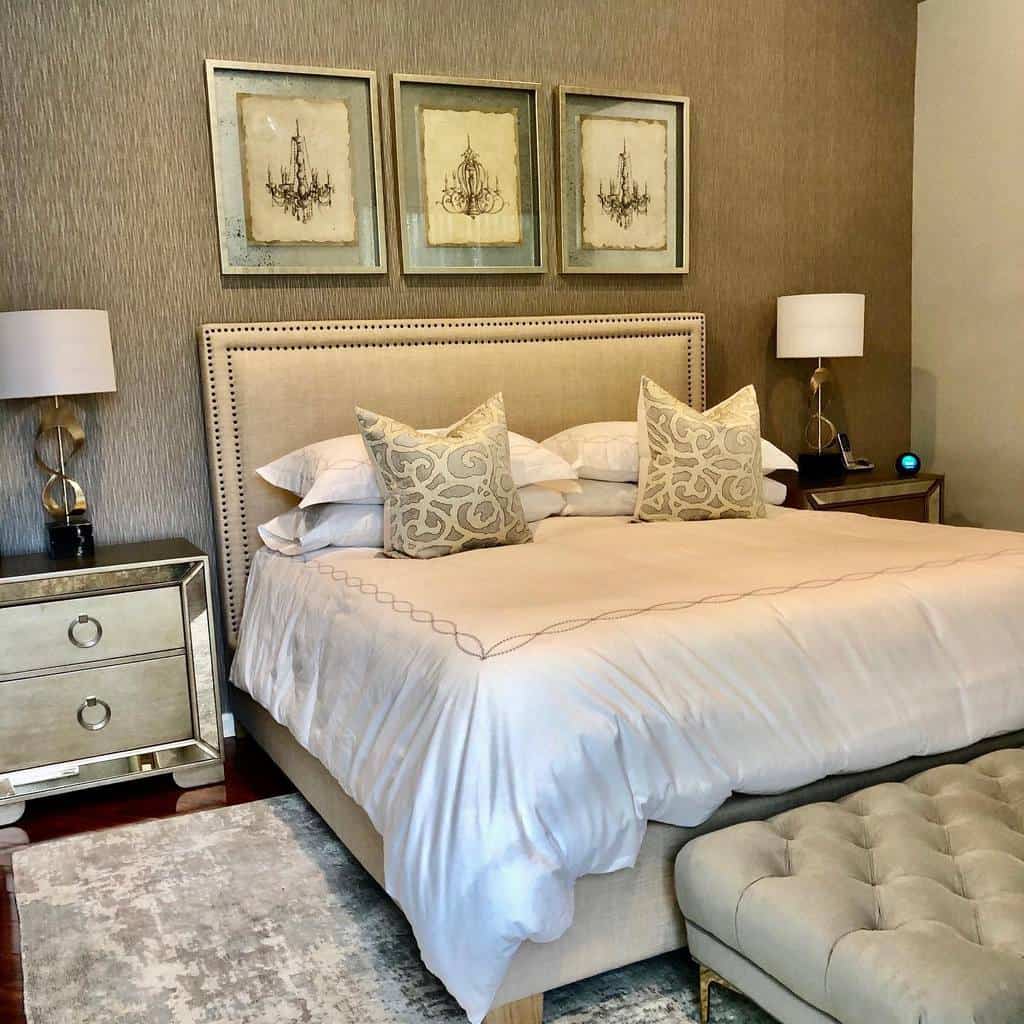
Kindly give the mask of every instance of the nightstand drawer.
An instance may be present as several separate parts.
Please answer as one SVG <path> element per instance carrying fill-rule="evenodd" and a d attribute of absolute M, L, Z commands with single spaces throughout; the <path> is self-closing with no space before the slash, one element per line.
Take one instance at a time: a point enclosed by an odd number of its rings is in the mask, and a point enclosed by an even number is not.
<path fill-rule="evenodd" d="M 177 587 L 157 588 L 59 600 L 0 608 L 0 676 L 20 675 L 43 669 L 64 667 L 105 659 L 180 649 L 184 646 L 181 595 Z"/>
<path fill-rule="evenodd" d="M 186 659 L 181 655 L 138 662 L 0 682 L 0 773 L 52 763 L 73 760 L 190 738 L 193 730 Z"/>

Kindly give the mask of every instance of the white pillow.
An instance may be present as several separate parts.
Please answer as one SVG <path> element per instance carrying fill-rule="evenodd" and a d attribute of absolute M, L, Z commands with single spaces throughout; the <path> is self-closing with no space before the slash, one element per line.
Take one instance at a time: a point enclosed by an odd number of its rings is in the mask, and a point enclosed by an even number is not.
<path fill-rule="evenodd" d="M 593 480 L 586 479 L 580 481 L 581 489 L 579 493 L 566 495 L 562 516 L 632 516 L 636 505 L 638 488 L 636 483 Z"/>
<path fill-rule="evenodd" d="M 360 434 L 354 434 L 318 442 L 293 451 L 256 470 L 257 474 L 272 485 L 292 492 L 302 498 L 308 495 L 319 477 L 323 476 L 338 496 L 335 501 L 383 503 L 375 471 Z"/>
<path fill-rule="evenodd" d="M 296 507 L 257 528 L 264 545 L 272 550 L 290 556 L 307 553 L 327 547 L 357 547 L 384 548 L 383 504 L 365 504 L 336 502 L 308 508 Z M 530 485 L 518 490 L 527 522 L 531 523 L 561 513 L 564 503 L 564 495 L 546 486 Z"/>
<path fill-rule="evenodd" d="M 519 489 L 536 484 L 555 491 L 564 492 L 572 492 L 579 489 L 578 475 L 564 458 L 531 439 L 513 432 L 508 433 L 513 481 Z"/>
<path fill-rule="evenodd" d="M 360 547 L 383 548 L 383 505 L 334 503 L 309 509 L 294 508 L 257 528 L 264 545 L 272 550 L 290 556 L 306 553 L 328 547 Z"/>
<path fill-rule="evenodd" d="M 787 496 L 788 490 L 786 485 L 769 477 L 765 476 L 762 482 L 762 492 L 765 503 L 771 505 L 780 506 L 784 504 Z"/>
<path fill-rule="evenodd" d="M 580 480 L 580 493 L 565 495 L 561 516 L 633 516 L 637 499 L 638 486 L 632 483 L 589 480 Z M 765 503 L 780 506 L 784 504 L 787 494 L 787 486 L 766 476 L 762 478 L 762 491 Z"/>
<path fill-rule="evenodd" d="M 530 485 L 518 489 L 518 493 L 527 523 L 533 523 L 548 517 L 561 514 L 566 501 L 566 495 L 559 491 L 553 490 L 546 484 Z"/>
<path fill-rule="evenodd" d="M 798 471 L 798 465 L 790 456 L 770 442 L 762 438 L 761 442 L 762 450 L 762 471 L 766 475 L 779 470 L 787 470 Z"/>
<path fill-rule="evenodd" d="M 542 441 L 543 446 L 560 455 L 576 472 L 581 480 L 637 482 L 639 473 L 639 449 L 636 421 L 613 421 L 592 423 L 570 428 Z M 762 437 L 762 467 L 764 475 L 782 469 L 797 470 L 797 464 L 785 453 Z"/>
<path fill-rule="evenodd" d="M 293 492 L 301 498 L 300 508 L 337 502 L 379 504 L 383 502 L 375 468 L 366 449 L 361 435 L 353 434 L 321 441 L 291 452 L 256 470 L 257 474 L 274 486 Z M 509 440 L 513 480 L 518 488 L 537 483 L 558 491 L 575 490 L 578 486 L 577 475 L 563 458 L 529 438 L 509 432 Z"/>
<path fill-rule="evenodd" d="M 637 423 L 633 421 L 597 422 L 569 428 L 543 441 L 543 446 L 562 457 L 572 468 L 580 479 L 620 482 L 636 482 L 638 478 L 638 454 Z"/>

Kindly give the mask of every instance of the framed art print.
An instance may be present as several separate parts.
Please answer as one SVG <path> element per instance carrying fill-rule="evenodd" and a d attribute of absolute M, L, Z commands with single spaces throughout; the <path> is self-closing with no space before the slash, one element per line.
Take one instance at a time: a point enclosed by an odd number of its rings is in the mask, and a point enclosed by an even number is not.
<path fill-rule="evenodd" d="M 689 100 L 685 97 L 610 92 L 560 86 L 558 93 L 559 169 L 559 249 L 561 273 L 679 274 L 688 272 L 689 226 Z"/>
<path fill-rule="evenodd" d="M 402 75 L 393 76 L 394 123 L 403 267 L 405 274 L 460 273 L 528 273 L 544 271 L 543 219 L 541 206 L 536 84 Z"/>
<path fill-rule="evenodd" d="M 374 72 L 207 60 L 206 70 L 222 274 L 349 274 L 386 272 L 377 86 Z"/>

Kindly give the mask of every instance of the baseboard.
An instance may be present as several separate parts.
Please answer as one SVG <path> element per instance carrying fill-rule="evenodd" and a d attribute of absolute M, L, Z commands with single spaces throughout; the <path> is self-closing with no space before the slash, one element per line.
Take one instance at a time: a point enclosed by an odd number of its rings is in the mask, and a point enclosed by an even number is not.
<path fill-rule="evenodd" d="M 230 738 L 236 735 L 235 721 L 233 713 L 229 712 L 222 713 L 222 729 L 224 738 Z"/>

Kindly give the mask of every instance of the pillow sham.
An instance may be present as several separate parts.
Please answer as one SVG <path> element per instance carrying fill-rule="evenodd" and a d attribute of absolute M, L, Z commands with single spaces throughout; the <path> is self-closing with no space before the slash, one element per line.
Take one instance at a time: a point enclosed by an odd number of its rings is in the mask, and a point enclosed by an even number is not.
<path fill-rule="evenodd" d="M 638 489 L 636 483 L 585 479 L 580 481 L 580 492 L 564 496 L 564 507 L 560 515 L 567 516 L 632 516 L 636 506 Z"/>
<path fill-rule="evenodd" d="M 705 413 L 697 412 L 646 376 L 642 378 L 638 402 L 639 446 L 639 482 L 635 517 L 641 521 L 698 520 L 729 518 L 761 518 L 766 514 L 763 496 L 759 412 L 755 389 L 750 384 Z"/>
<path fill-rule="evenodd" d="M 376 470 L 360 433 L 325 440 L 295 450 L 256 470 L 257 474 L 273 485 L 296 494 L 301 498 L 300 506 L 304 508 L 333 502 L 382 503 L 383 499 Z M 555 452 L 522 435 L 508 433 L 513 479 L 518 488 L 538 483 L 557 491 L 570 491 L 578 487 L 576 474 L 569 464 Z M 420 433 L 443 434 L 445 428 L 437 428 Z"/>
<path fill-rule="evenodd" d="M 762 473 L 766 475 L 781 470 L 787 470 L 798 471 L 798 463 L 786 453 L 770 442 L 761 438 Z"/>
<path fill-rule="evenodd" d="M 567 497 L 565 493 L 555 490 L 544 484 L 527 486 L 519 488 L 517 493 L 521 502 L 527 523 L 533 523 L 548 517 L 561 514 Z"/>
<path fill-rule="evenodd" d="M 257 469 L 255 473 L 274 486 L 291 492 L 303 499 L 300 507 L 329 502 L 381 503 L 382 499 L 376 474 L 360 434 L 353 434 L 317 442 L 292 451 Z M 320 490 L 325 496 L 313 501 L 306 501 L 318 480 L 323 481 Z"/>
<path fill-rule="evenodd" d="M 788 489 L 786 485 L 767 476 L 762 478 L 762 495 L 766 505 L 780 506 L 784 505 L 788 493 Z"/>
<path fill-rule="evenodd" d="M 544 447 L 538 442 L 517 433 L 509 432 L 508 438 L 511 460 L 512 479 L 518 489 L 535 484 L 556 492 L 573 492 L 579 488 L 578 475 L 564 458 Z"/>
<path fill-rule="evenodd" d="M 422 558 L 440 557 L 478 548 L 524 543 L 532 540 L 513 478 L 503 401 L 500 392 L 441 434 L 423 433 L 394 419 L 357 407 L 354 412 L 367 448 L 374 461 L 384 496 L 384 549 L 386 555 Z"/>
<path fill-rule="evenodd" d="M 383 504 L 332 503 L 305 509 L 295 507 L 258 527 L 258 532 L 265 546 L 274 551 L 291 556 L 307 553 L 329 547 L 384 548 Z M 518 490 L 526 521 L 532 523 L 561 513 L 564 505 L 563 493 L 538 485 L 529 485 Z"/>
<path fill-rule="evenodd" d="M 258 527 L 258 532 L 265 546 L 276 552 L 291 556 L 307 553 L 329 547 L 357 547 L 382 548 L 384 535 L 383 510 L 382 505 L 334 503 L 307 509 L 296 507 Z"/>
<path fill-rule="evenodd" d="M 542 445 L 562 457 L 577 474 L 580 480 L 636 482 L 639 476 L 638 428 L 636 421 L 610 421 L 586 424 L 570 428 L 544 440 Z M 762 468 L 765 475 L 783 469 L 797 471 L 797 464 L 791 457 L 767 440 L 762 438 Z"/>
<path fill-rule="evenodd" d="M 637 421 L 609 421 L 584 424 L 569 428 L 544 440 L 541 444 L 564 459 L 581 479 L 617 482 L 637 482 L 638 450 Z"/>
<path fill-rule="evenodd" d="M 633 516 L 637 502 L 638 488 L 636 484 L 625 482 L 613 482 L 584 479 L 580 481 L 580 489 L 578 493 L 564 495 L 564 506 L 561 511 L 561 516 Z M 762 494 L 766 504 L 780 506 L 784 504 L 788 493 L 786 485 L 765 475 L 762 479 Z"/>

